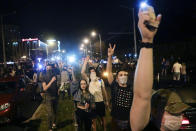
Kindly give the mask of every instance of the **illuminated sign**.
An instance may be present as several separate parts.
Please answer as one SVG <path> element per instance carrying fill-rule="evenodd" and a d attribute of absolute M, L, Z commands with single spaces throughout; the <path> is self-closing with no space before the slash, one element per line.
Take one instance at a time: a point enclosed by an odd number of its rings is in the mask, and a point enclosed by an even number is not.
<path fill-rule="evenodd" d="M 29 41 L 37 41 L 39 39 L 37 38 L 30 38 L 28 39 L 22 39 L 22 42 Z"/>

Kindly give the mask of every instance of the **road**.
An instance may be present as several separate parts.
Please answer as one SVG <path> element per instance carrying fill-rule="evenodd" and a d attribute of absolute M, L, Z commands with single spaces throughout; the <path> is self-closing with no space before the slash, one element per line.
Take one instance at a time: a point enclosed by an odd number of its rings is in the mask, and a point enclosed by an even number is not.
<path fill-rule="evenodd" d="M 71 131 L 75 129 L 73 125 L 73 113 L 74 111 L 73 104 L 72 100 L 60 100 L 59 104 L 61 109 L 58 111 L 57 120 L 58 131 L 68 130 Z M 47 123 L 42 119 L 38 119 L 36 120 L 32 120 L 26 123 L 22 124 L 23 123 L 17 124 L 10 124 L 4 125 L 0 127 L 0 131 L 41 131 L 47 128 Z M 172 76 L 169 76 L 165 77 L 160 77 L 160 78 L 159 82 L 155 80 L 154 85 L 154 89 L 156 90 L 162 88 L 169 88 L 173 86 L 182 86 L 182 84 L 181 82 L 177 82 L 177 83 L 172 81 Z M 43 105 L 42 103 L 40 107 L 40 101 L 33 101 L 32 99 L 32 101 L 24 105 L 24 111 L 23 109 L 25 119 L 27 119 L 31 117 L 36 110 L 37 108 L 42 111 L 44 107 L 44 103 Z M 110 126 L 110 116 L 108 112 L 107 115 L 108 113 L 106 120 L 107 118 L 108 124 L 108 129 Z M 191 87 L 195 86 L 194 84 L 190 84 L 186 87 Z M 44 112 L 42 112 L 42 114 L 47 114 Z M 48 117 L 46 116 L 47 117 L 44 116 L 45 117 L 44 119 Z"/>

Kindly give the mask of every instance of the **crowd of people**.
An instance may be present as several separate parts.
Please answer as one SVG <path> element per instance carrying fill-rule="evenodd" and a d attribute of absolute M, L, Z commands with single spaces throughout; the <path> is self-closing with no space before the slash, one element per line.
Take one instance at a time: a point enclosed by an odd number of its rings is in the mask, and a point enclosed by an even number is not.
<path fill-rule="evenodd" d="M 151 19 L 150 13 L 153 13 L 140 10 L 139 13 L 139 20 L 138 25 L 142 39 L 140 52 L 135 73 L 134 81 L 128 77 L 130 72 L 126 67 L 119 68 L 115 76 L 113 75 L 112 66 L 112 57 L 115 52 L 116 46 L 115 44 L 109 45 L 108 52 L 108 57 L 106 70 L 108 74 L 107 78 L 111 92 L 107 90 L 103 80 L 98 74 L 96 67 L 91 65 L 89 61 L 89 56 L 86 57 L 82 65 L 81 72 L 79 79 L 76 79 L 74 68 L 65 64 L 58 68 L 58 64 L 47 63 L 45 71 L 35 70 L 32 79 L 33 82 L 37 83 L 41 90 L 40 92 L 42 96 L 43 100 L 47 107 L 48 117 L 48 125 L 50 131 L 56 128 L 56 114 L 58 102 L 58 95 L 62 94 L 64 97 L 66 92 L 69 96 L 73 96 L 73 100 L 75 107 L 75 119 L 79 130 L 92 131 L 90 130 L 96 131 L 97 127 L 96 123 L 98 119 L 101 119 L 101 125 L 103 126 L 103 130 L 106 131 L 106 108 L 110 109 L 110 100 L 111 102 L 111 118 L 112 116 L 111 127 L 111 131 L 123 131 L 160 130 L 164 131 L 169 130 L 176 130 L 180 128 L 179 123 L 182 118 L 180 112 L 190 107 L 184 104 L 183 109 L 181 109 L 177 112 L 171 112 L 168 105 L 167 111 L 164 107 L 160 107 L 162 112 L 157 113 L 157 110 L 152 109 L 151 113 L 151 98 L 158 99 L 153 97 L 152 98 L 153 75 L 153 43 L 154 37 L 157 31 L 157 27 L 152 27 L 146 26 L 145 22 L 150 21 L 155 25 L 159 25 L 162 16 L 158 15 L 155 19 Z M 177 81 L 179 78 L 179 70 L 185 68 L 177 62 L 173 65 L 174 77 Z M 174 119 L 176 124 L 171 125 L 168 121 L 170 121 Z M 165 93 L 158 92 L 153 93 L 161 95 Z M 162 74 L 166 74 L 164 66 Z M 13 77 L 13 70 L 9 74 Z M 111 100 L 108 98 L 110 92 L 111 94 Z M 162 61 L 166 63 L 165 60 Z"/>
<path fill-rule="evenodd" d="M 186 63 L 184 62 L 180 62 L 180 58 L 173 62 L 171 60 L 163 58 L 161 64 L 161 74 L 162 76 L 166 76 L 167 77 L 170 72 L 173 74 L 173 80 L 176 81 L 180 81 L 180 80 L 184 82 L 185 84 L 187 81 L 187 72 Z"/>

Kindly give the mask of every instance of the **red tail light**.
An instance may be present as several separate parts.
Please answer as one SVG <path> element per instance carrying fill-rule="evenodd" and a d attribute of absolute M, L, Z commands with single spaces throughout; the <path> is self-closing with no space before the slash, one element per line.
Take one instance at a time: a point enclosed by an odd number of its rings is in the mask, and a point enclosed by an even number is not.
<path fill-rule="evenodd" d="M 189 120 L 185 117 L 184 116 L 181 124 L 184 125 L 189 125 L 190 124 Z"/>
<path fill-rule="evenodd" d="M 21 88 L 20 91 L 23 92 L 24 90 L 24 88 Z"/>

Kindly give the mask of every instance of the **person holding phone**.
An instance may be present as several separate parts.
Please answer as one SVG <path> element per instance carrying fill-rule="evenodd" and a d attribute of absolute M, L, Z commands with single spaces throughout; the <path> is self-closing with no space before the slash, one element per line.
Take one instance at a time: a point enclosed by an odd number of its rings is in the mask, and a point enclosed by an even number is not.
<path fill-rule="evenodd" d="M 153 43 L 154 37 L 157 32 L 157 30 L 161 20 L 161 14 L 156 17 L 154 12 L 150 6 L 150 10 L 145 10 L 141 8 L 140 9 L 138 14 L 139 18 L 138 26 L 140 31 L 141 37 L 142 37 L 141 48 L 139 57 L 135 73 L 134 82 L 134 94 L 132 106 L 130 112 L 130 123 L 132 131 L 142 131 L 147 125 L 149 123 L 151 111 L 151 101 L 153 82 Z M 149 27 L 150 23 L 152 27 L 152 25 L 157 25 L 150 29 Z"/>

